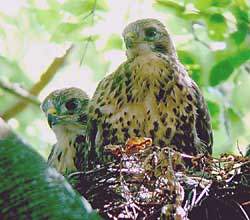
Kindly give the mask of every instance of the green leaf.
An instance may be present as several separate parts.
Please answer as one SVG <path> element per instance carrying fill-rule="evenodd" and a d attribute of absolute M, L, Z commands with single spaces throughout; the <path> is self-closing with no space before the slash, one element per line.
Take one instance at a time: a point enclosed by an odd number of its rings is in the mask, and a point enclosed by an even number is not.
<path fill-rule="evenodd" d="M 181 62 L 181 63 L 188 64 L 194 64 L 195 62 L 194 56 L 190 53 L 187 51 L 179 50 L 177 51 L 178 53 L 179 58 Z"/>
<path fill-rule="evenodd" d="M 100 219 L 98 215 L 91 208 L 88 202 L 84 199 L 80 198 L 78 194 L 74 191 L 67 181 L 56 170 L 49 167 L 42 157 L 27 144 L 22 141 L 17 135 L 8 131 L 9 135 L 0 138 L 0 176 L 2 177 L 0 183 L 0 201 L 1 219 L 13 219 L 13 215 L 17 219 L 30 219 L 30 218 L 38 220 L 47 219 L 68 219 L 75 220 L 90 219 L 95 220 Z M 6 129 L 6 125 L 4 126 L 4 122 L 0 120 L 1 129 Z"/>
<path fill-rule="evenodd" d="M 77 15 L 82 15 L 88 13 L 86 12 L 90 12 L 94 9 L 97 10 L 106 11 L 107 9 L 107 5 L 105 0 L 97 0 L 99 1 L 94 0 L 70 0 L 63 4 L 63 5 L 62 9 L 73 14 L 79 16 Z M 95 2 L 96 1 L 96 6 L 94 6 Z"/>
<path fill-rule="evenodd" d="M 35 15 L 37 19 L 41 26 L 42 26 L 48 31 L 54 31 L 54 30 L 60 23 L 62 19 L 62 17 L 57 10 L 52 9 L 44 10 L 32 8 L 31 11 L 32 9 L 31 13 Z"/>
<path fill-rule="evenodd" d="M 224 39 L 224 35 L 227 31 L 227 25 L 225 19 L 223 15 L 218 13 L 217 13 L 210 15 L 209 19 L 206 20 L 208 28 L 208 34 L 211 39 L 216 40 L 222 40 Z"/>
<path fill-rule="evenodd" d="M 229 119 L 231 126 L 233 136 L 237 137 L 237 135 L 238 135 L 244 131 L 244 124 L 242 120 L 242 118 L 239 113 L 238 113 L 231 107 L 226 110 L 226 117 Z"/>
<path fill-rule="evenodd" d="M 191 53 L 187 51 L 178 50 L 178 55 L 181 62 L 182 63 L 184 64 L 188 71 L 191 75 L 192 79 L 194 79 L 197 84 L 200 85 L 201 85 L 201 69 L 200 65 L 197 61 L 194 55 Z"/>
<path fill-rule="evenodd" d="M 52 41 L 60 42 L 69 40 L 73 40 L 73 41 L 77 39 L 80 40 L 85 40 L 83 39 L 87 37 L 82 36 L 79 32 L 82 30 L 83 24 L 79 23 L 61 23 L 53 34 L 51 38 Z"/>
<path fill-rule="evenodd" d="M 3 28 L 0 26 L 0 36 L 1 38 L 6 37 L 6 34 Z"/>
<path fill-rule="evenodd" d="M 213 0 L 195 0 L 194 4 L 197 9 L 202 10 L 206 10 L 209 6 L 210 8 L 210 4 L 211 5 Z"/>
<path fill-rule="evenodd" d="M 250 23 L 249 22 L 249 18 L 248 11 L 246 10 L 244 10 L 239 7 L 234 7 L 232 10 L 232 12 L 236 18 L 238 22 Z"/>
<path fill-rule="evenodd" d="M 242 23 L 238 23 L 237 26 L 237 31 L 235 31 L 235 32 L 231 34 L 231 37 L 234 41 L 236 45 L 238 45 L 242 43 L 245 39 L 247 35 L 249 30 L 247 29 L 249 29 L 247 23 L 241 22 Z"/>
<path fill-rule="evenodd" d="M 211 6 L 220 7 L 224 8 L 232 2 L 231 0 L 212 0 L 212 2 Z"/>
<path fill-rule="evenodd" d="M 210 73 L 210 83 L 212 86 L 216 86 L 217 85 L 222 81 L 226 80 L 232 73 L 234 71 L 234 67 L 231 62 L 231 59 L 226 59 L 224 60 L 223 60 L 213 66 Z"/>
<path fill-rule="evenodd" d="M 245 49 L 238 52 L 238 53 L 234 55 L 230 58 L 232 63 L 235 66 L 233 67 L 238 67 L 250 59 L 250 49 Z"/>
<path fill-rule="evenodd" d="M 215 86 L 229 78 L 229 76 L 233 73 L 234 69 L 238 67 L 250 59 L 250 49 L 244 49 L 246 50 L 242 50 L 235 54 L 234 54 L 219 62 L 213 66 L 210 72 L 210 84 L 213 86 Z"/>
<path fill-rule="evenodd" d="M 212 117 L 212 118 L 219 115 L 220 111 L 220 108 L 218 103 L 208 100 L 207 103 L 209 111 Z"/>
<path fill-rule="evenodd" d="M 5 57 L 1 56 L 0 57 L 0 76 L 8 78 L 8 81 L 22 84 L 26 86 L 31 86 L 32 84 L 32 82 L 31 81 L 23 71 L 19 65 L 16 61 L 13 61 Z"/>
<path fill-rule="evenodd" d="M 105 49 L 122 49 L 123 42 L 120 36 L 116 34 L 114 34 L 108 39 Z"/>
<path fill-rule="evenodd" d="M 231 34 L 231 38 L 234 40 L 236 45 L 241 44 L 245 39 L 248 33 L 249 29 L 249 16 L 247 12 L 247 10 L 244 10 L 238 7 L 234 7 L 232 10 L 232 12 L 234 15 L 237 21 L 237 31 Z"/>
<path fill-rule="evenodd" d="M 171 0 L 157 0 L 155 6 L 160 10 L 166 11 L 166 9 L 169 10 L 173 11 L 177 14 L 179 15 L 183 14 L 185 10 L 185 6 L 179 2 L 178 2 Z"/>
<path fill-rule="evenodd" d="M 208 100 L 207 103 L 208 107 L 212 120 L 212 127 L 213 129 L 217 129 L 219 128 L 220 120 L 219 118 L 220 114 L 220 107 L 218 103 Z"/>

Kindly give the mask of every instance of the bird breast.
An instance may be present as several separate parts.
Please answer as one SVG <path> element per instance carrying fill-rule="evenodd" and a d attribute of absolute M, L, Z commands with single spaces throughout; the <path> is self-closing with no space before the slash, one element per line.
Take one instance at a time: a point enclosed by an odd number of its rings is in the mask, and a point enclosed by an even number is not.
<path fill-rule="evenodd" d="M 125 142 L 129 137 L 140 136 L 152 137 L 158 142 L 161 137 L 166 137 L 164 141 L 165 143 L 169 141 L 173 135 L 175 130 L 178 117 L 184 116 L 188 113 L 183 109 L 190 104 L 182 101 L 188 89 L 181 85 L 178 88 L 178 77 L 175 72 L 173 65 L 169 60 L 153 54 L 146 56 L 138 56 L 128 64 L 124 63 L 125 68 L 113 74 L 112 78 L 116 83 L 115 88 L 109 80 L 109 86 L 106 86 L 106 91 L 102 98 L 107 102 L 99 108 L 101 117 L 104 121 L 101 123 L 102 127 L 98 132 L 97 139 L 104 138 L 104 144 L 109 143 Z M 96 141 L 102 144 L 102 141 Z"/>

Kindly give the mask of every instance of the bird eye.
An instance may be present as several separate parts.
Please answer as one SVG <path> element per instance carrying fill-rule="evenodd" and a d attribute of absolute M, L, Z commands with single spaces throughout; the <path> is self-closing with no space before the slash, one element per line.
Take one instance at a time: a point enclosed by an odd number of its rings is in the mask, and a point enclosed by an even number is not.
<path fill-rule="evenodd" d="M 155 36 L 156 38 L 157 32 L 156 28 L 152 27 L 145 29 L 145 34 L 146 40 L 154 40 Z"/>
<path fill-rule="evenodd" d="M 70 111 L 74 110 L 78 107 L 78 103 L 76 99 L 71 99 L 65 103 L 65 105 L 66 109 Z"/>

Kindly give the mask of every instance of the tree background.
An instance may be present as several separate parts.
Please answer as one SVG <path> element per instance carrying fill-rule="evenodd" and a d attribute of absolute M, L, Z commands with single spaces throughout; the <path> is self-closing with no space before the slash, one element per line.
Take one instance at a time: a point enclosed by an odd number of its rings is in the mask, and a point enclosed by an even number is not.
<path fill-rule="evenodd" d="M 121 36 L 123 28 L 130 22 L 138 19 L 151 17 L 161 20 L 167 27 L 175 43 L 181 61 L 202 90 L 207 102 L 211 114 L 214 134 L 214 155 L 224 152 L 244 152 L 250 141 L 250 10 L 250 2 L 246 0 L 122 0 L 10 0 L 6 1 L 0 0 L 0 114 L 26 141 L 31 143 L 38 152 L 47 157 L 55 138 L 48 126 L 45 117 L 40 109 L 39 104 L 49 92 L 59 88 L 74 86 L 79 87 L 87 92 L 91 96 L 100 80 L 107 74 L 115 70 L 120 63 L 125 60 L 125 48 Z"/>

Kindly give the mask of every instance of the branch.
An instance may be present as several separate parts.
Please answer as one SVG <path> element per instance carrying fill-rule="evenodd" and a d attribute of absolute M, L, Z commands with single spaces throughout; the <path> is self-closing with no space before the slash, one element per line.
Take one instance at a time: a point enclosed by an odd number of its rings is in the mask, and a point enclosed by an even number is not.
<path fill-rule="evenodd" d="M 14 84 L 4 81 L 0 79 L 0 87 L 9 93 L 16 96 L 20 98 L 37 106 L 40 106 L 40 102 L 36 97 L 32 95 L 27 91 L 23 88 L 18 85 L 19 84 L 14 83 Z"/>
<path fill-rule="evenodd" d="M 66 50 L 65 54 L 61 57 L 58 57 L 54 59 L 54 60 L 45 73 L 42 74 L 40 80 L 35 84 L 33 86 L 29 91 L 29 95 L 30 94 L 34 96 L 37 96 L 43 89 L 52 79 L 58 71 L 64 64 L 69 54 L 73 47 L 72 45 L 70 48 Z M 3 113 L 2 117 L 4 120 L 8 120 L 13 117 L 17 114 L 21 112 L 28 106 L 29 102 L 27 100 L 23 100 L 18 102 Z"/>
<path fill-rule="evenodd" d="M 80 61 L 80 66 L 82 66 L 85 56 L 86 55 L 89 44 L 89 43 L 92 39 L 92 38 L 91 34 L 87 39 L 87 42 L 86 42 L 84 47 L 83 54 Z M 94 24 L 95 11 L 96 9 L 97 0 L 95 0 L 94 5 L 93 3 L 93 7 L 89 14 L 84 17 L 83 20 L 84 20 L 90 16 L 92 15 L 91 25 L 93 26 Z"/>
<path fill-rule="evenodd" d="M 194 40 L 200 43 L 204 46 L 210 50 L 211 50 L 211 48 L 209 44 L 199 38 L 196 33 L 194 26 L 196 23 L 192 22 L 191 28 L 191 32 L 194 38 Z"/>

